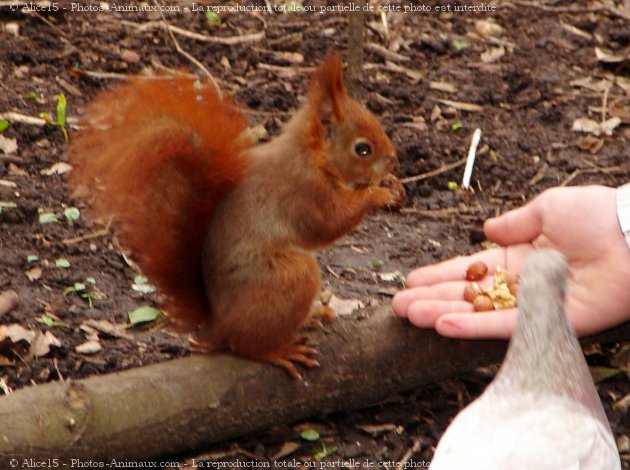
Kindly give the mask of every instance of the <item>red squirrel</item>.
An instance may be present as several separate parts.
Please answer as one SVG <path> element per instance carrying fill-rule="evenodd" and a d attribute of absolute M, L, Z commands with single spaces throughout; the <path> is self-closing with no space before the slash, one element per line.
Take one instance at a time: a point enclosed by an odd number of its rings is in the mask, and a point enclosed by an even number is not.
<path fill-rule="evenodd" d="M 297 333 L 307 319 L 320 284 L 320 272 L 311 252 L 328 246 L 355 227 L 369 210 L 400 206 L 405 190 L 391 172 L 397 163 L 394 148 L 374 115 L 346 94 L 340 56 L 331 53 L 312 75 L 306 101 L 275 139 L 255 146 L 246 137 L 247 120 L 229 98 L 222 98 L 215 88 L 187 77 L 135 79 L 100 94 L 85 112 L 84 128 L 73 138 L 68 152 L 74 169 L 69 180 L 79 196 L 88 197 L 95 213 L 112 218 L 122 244 L 131 251 L 143 271 L 165 295 L 163 307 L 179 332 L 193 332 L 192 347 L 208 352 L 228 349 L 245 358 L 273 363 L 286 369 L 295 379 L 300 377 L 293 362 L 314 367 L 316 350 L 306 345 Z"/>

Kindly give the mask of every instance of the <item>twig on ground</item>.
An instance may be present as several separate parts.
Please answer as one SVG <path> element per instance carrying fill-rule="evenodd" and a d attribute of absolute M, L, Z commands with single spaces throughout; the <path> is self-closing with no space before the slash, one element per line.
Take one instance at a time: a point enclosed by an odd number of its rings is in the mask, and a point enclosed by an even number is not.
<path fill-rule="evenodd" d="M 225 45 L 234 45 L 252 42 L 262 41 L 266 36 L 264 31 L 236 36 L 210 36 L 197 33 L 180 28 L 172 25 L 168 25 L 168 29 L 172 32 L 191 39 L 199 41 Z M 117 21 L 117 23 L 132 27 L 140 31 L 144 31 L 159 27 L 165 27 L 161 21 L 153 21 L 141 24 L 138 24 L 134 22 L 124 20 L 122 21 Z"/>
<path fill-rule="evenodd" d="M 13 155 L 0 155 L 0 162 L 6 162 L 19 164 L 24 163 L 24 159 L 20 157 Z"/>
<path fill-rule="evenodd" d="M 614 84 L 614 78 L 613 81 L 609 82 L 608 86 L 605 88 L 602 100 L 601 119 L 601 123 L 603 124 L 606 120 L 606 118 L 608 103 L 609 94 L 611 89 Z"/>
<path fill-rule="evenodd" d="M 413 445 L 405 454 L 400 461 L 396 464 L 395 468 L 406 468 L 406 465 L 414 454 L 418 452 L 422 448 L 423 441 L 421 437 L 417 437 L 419 438 L 414 439 Z"/>
<path fill-rule="evenodd" d="M 408 183 L 425 179 L 441 174 L 463 165 L 464 165 L 468 159 L 464 158 L 449 164 L 444 165 L 437 169 L 418 175 L 406 178 L 400 179 L 401 183 L 406 184 Z"/>
<path fill-rule="evenodd" d="M 619 166 L 603 168 L 604 167 L 583 168 L 577 169 L 572 172 L 559 186 L 564 186 L 568 185 L 571 181 L 581 174 L 598 173 L 610 173 L 626 172 L 630 169 L 628 165 L 619 165 Z"/>
<path fill-rule="evenodd" d="M 85 235 L 77 237 L 64 239 L 62 241 L 63 244 L 68 245 L 74 244 L 82 241 L 89 240 L 105 236 L 109 233 L 109 224 L 107 227 Z"/>
<path fill-rule="evenodd" d="M 481 135 L 481 128 L 476 128 L 473 134 L 466 161 L 465 169 L 462 181 L 462 185 L 463 189 L 470 189 L 470 181 L 472 174 L 478 146 L 480 141 Z"/>
<path fill-rule="evenodd" d="M 525 7 L 539 9 L 546 12 L 563 13 L 597 13 L 602 12 L 630 21 L 630 15 L 623 12 L 611 6 L 607 5 L 592 7 L 559 7 L 546 5 L 541 3 L 518 0 L 511 0 L 512 4 Z"/>
<path fill-rule="evenodd" d="M 25 124 L 40 126 L 40 127 L 46 125 L 46 120 L 36 117 L 25 115 L 19 113 L 11 112 L 6 112 L 4 113 L 0 113 L 0 120 L 6 120 L 10 122 L 15 122 Z"/>
<path fill-rule="evenodd" d="M 221 89 L 211 72 L 197 59 L 191 54 L 186 51 L 181 47 L 169 25 L 158 1 L 156 0 L 152 0 L 160 12 L 163 24 L 175 47 L 177 52 L 183 56 L 199 68 L 206 76 L 215 88 L 215 89 L 220 99 L 223 95 Z"/>

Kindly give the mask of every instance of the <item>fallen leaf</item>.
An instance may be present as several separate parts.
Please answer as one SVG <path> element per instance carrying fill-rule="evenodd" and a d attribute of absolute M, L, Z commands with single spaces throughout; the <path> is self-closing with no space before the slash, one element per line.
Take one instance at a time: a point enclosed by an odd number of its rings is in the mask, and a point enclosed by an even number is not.
<path fill-rule="evenodd" d="M 383 273 L 378 273 L 378 277 L 379 277 L 381 281 L 388 282 L 404 282 L 404 275 L 399 271 L 395 271 L 391 272 Z"/>
<path fill-rule="evenodd" d="M 608 63 L 618 63 L 626 61 L 629 57 L 626 55 L 616 55 L 610 51 L 602 49 L 598 47 L 595 47 L 595 55 L 597 59 L 601 62 Z"/>
<path fill-rule="evenodd" d="M 593 154 L 597 153 L 604 145 L 604 140 L 595 136 L 591 135 L 587 135 L 577 140 L 576 145 L 582 150 L 587 151 Z"/>
<path fill-rule="evenodd" d="M 364 308 L 364 304 L 360 300 L 354 299 L 343 299 L 336 297 L 334 294 L 329 301 L 328 306 L 334 310 L 338 316 L 342 316 L 351 314 L 355 310 Z"/>
<path fill-rule="evenodd" d="M 572 130 L 578 132 L 583 132 L 592 134 L 598 136 L 601 134 L 601 128 L 598 122 L 591 119 L 585 118 L 579 118 L 573 121 Z"/>
<path fill-rule="evenodd" d="M 0 343 L 9 340 L 14 344 L 21 341 L 25 341 L 31 343 L 35 336 L 36 332 L 32 330 L 27 329 L 18 324 L 11 324 L 9 325 L 0 325 Z"/>
<path fill-rule="evenodd" d="M 289 441 L 284 443 L 279 451 L 270 458 L 274 462 L 289 455 L 293 453 L 300 448 L 300 443 Z"/>
<path fill-rule="evenodd" d="M 57 162 L 50 167 L 42 170 L 41 169 L 40 173 L 47 176 L 55 175 L 55 174 L 59 175 L 67 173 L 72 171 L 73 167 L 65 162 Z"/>
<path fill-rule="evenodd" d="M 619 117 L 613 117 L 608 119 L 600 124 L 602 130 L 606 135 L 610 136 L 612 135 L 614 130 L 620 125 L 622 121 Z"/>
<path fill-rule="evenodd" d="M 496 37 L 502 35 L 504 30 L 501 26 L 496 23 L 490 21 L 484 20 L 477 20 L 475 23 L 475 29 L 480 36 L 489 37 Z"/>
<path fill-rule="evenodd" d="M 483 63 L 492 63 L 496 62 L 505 55 L 505 48 L 502 46 L 500 46 L 495 48 L 491 48 L 482 53 L 480 57 Z"/>
<path fill-rule="evenodd" d="M 589 76 L 580 79 L 576 79 L 569 82 L 570 85 L 574 87 L 583 88 L 600 93 L 605 91 L 610 86 L 612 82 L 606 79 L 596 80 Z"/>
<path fill-rule="evenodd" d="M 630 94 L 630 79 L 623 77 L 617 76 L 616 75 L 615 80 L 616 85 L 620 87 L 626 94 Z"/>
<path fill-rule="evenodd" d="M 442 91 L 448 93 L 454 93 L 458 90 L 457 89 L 453 84 L 446 82 L 441 81 L 437 82 L 438 81 L 432 81 L 429 85 L 430 88 L 435 90 Z"/>
<path fill-rule="evenodd" d="M 630 450 L 630 437 L 627 435 L 623 435 L 618 438 L 616 443 L 618 449 L 621 454 L 627 454 Z"/>
<path fill-rule="evenodd" d="M 0 149 L 3 153 L 8 154 L 10 154 L 16 152 L 18 147 L 16 139 L 9 138 L 5 137 L 2 135 L 0 135 Z"/>
<path fill-rule="evenodd" d="M 88 355 L 98 353 L 103 349 L 99 341 L 89 340 L 75 347 L 76 353 L 84 354 Z"/>
<path fill-rule="evenodd" d="M 118 338 L 133 339 L 133 336 L 125 331 L 124 329 L 128 325 L 120 324 L 115 324 L 110 322 L 106 320 L 87 320 L 81 325 L 83 330 L 83 326 L 87 326 L 107 335 Z"/>
<path fill-rule="evenodd" d="M 60 341 L 50 332 L 48 331 L 44 333 L 37 332 L 30 346 L 29 350 L 27 354 L 27 358 L 37 357 L 41 357 L 46 355 L 50 352 L 51 346 L 59 347 L 61 345 Z"/>

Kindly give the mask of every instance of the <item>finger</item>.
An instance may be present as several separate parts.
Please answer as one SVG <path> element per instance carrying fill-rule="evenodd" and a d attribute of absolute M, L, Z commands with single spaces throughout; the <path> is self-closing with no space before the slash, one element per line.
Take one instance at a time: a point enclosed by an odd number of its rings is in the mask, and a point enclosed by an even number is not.
<path fill-rule="evenodd" d="M 464 291 L 469 283 L 469 281 L 452 281 L 440 283 L 430 286 L 415 287 L 401 291 L 395 294 L 392 303 L 394 311 L 401 317 L 407 317 L 407 311 L 411 303 L 418 301 L 440 300 L 449 301 L 459 301 L 463 300 Z M 493 284 L 493 277 L 489 276 L 477 284 L 482 288 L 490 288 Z"/>
<path fill-rule="evenodd" d="M 421 328 L 435 328 L 436 322 L 442 315 L 451 314 L 454 312 L 467 312 L 471 314 L 473 310 L 472 304 L 462 300 L 455 300 L 451 301 L 445 300 L 425 300 L 412 302 L 407 309 L 407 319 L 414 325 Z"/>
<path fill-rule="evenodd" d="M 540 203 L 535 200 L 519 208 L 510 211 L 498 217 L 489 219 L 484 224 L 484 232 L 488 239 L 502 245 L 509 245 L 521 243 L 527 243 L 532 241 L 542 233 L 542 213 L 539 207 Z"/>
<path fill-rule="evenodd" d="M 517 309 L 507 309 L 505 310 L 477 313 L 472 314 L 468 313 L 459 313 L 445 314 L 436 319 L 435 324 L 435 329 L 439 334 L 449 338 L 470 339 L 507 339 L 511 336 L 516 324 L 517 313 Z"/>
<path fill-rule="evenodd" d="M 487 250 L 468 256 L 454 258 L 449 260 L 417 269 L 413 271 L 407 276 L 406 285 L 410 287 L 429 286 L 438 283 L 456 281 L 464 281 L 466 270 L 473 262 L 482 261 L 488 266 L 490 272 L 494 272 L 497 266 L 505 267 L 505 252 L 504 248 L 495 248 Z"/>

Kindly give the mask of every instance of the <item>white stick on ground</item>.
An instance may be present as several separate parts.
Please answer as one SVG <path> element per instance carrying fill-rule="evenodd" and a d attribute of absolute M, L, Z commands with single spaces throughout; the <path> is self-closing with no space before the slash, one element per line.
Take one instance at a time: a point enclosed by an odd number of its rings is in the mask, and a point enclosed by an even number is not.
<path fill-rule="evenodd" d="M 481 135 L 481 129 L 477 128 L 474 132 L 472 138 L 471 144 L 469 150 L 466 164 L 464 174 L 462 181 L 462 186 L 465 190 L 470 188 L 470 182 L 474 165 L 476 154 L 477 149 L 480 141 Z"/>

